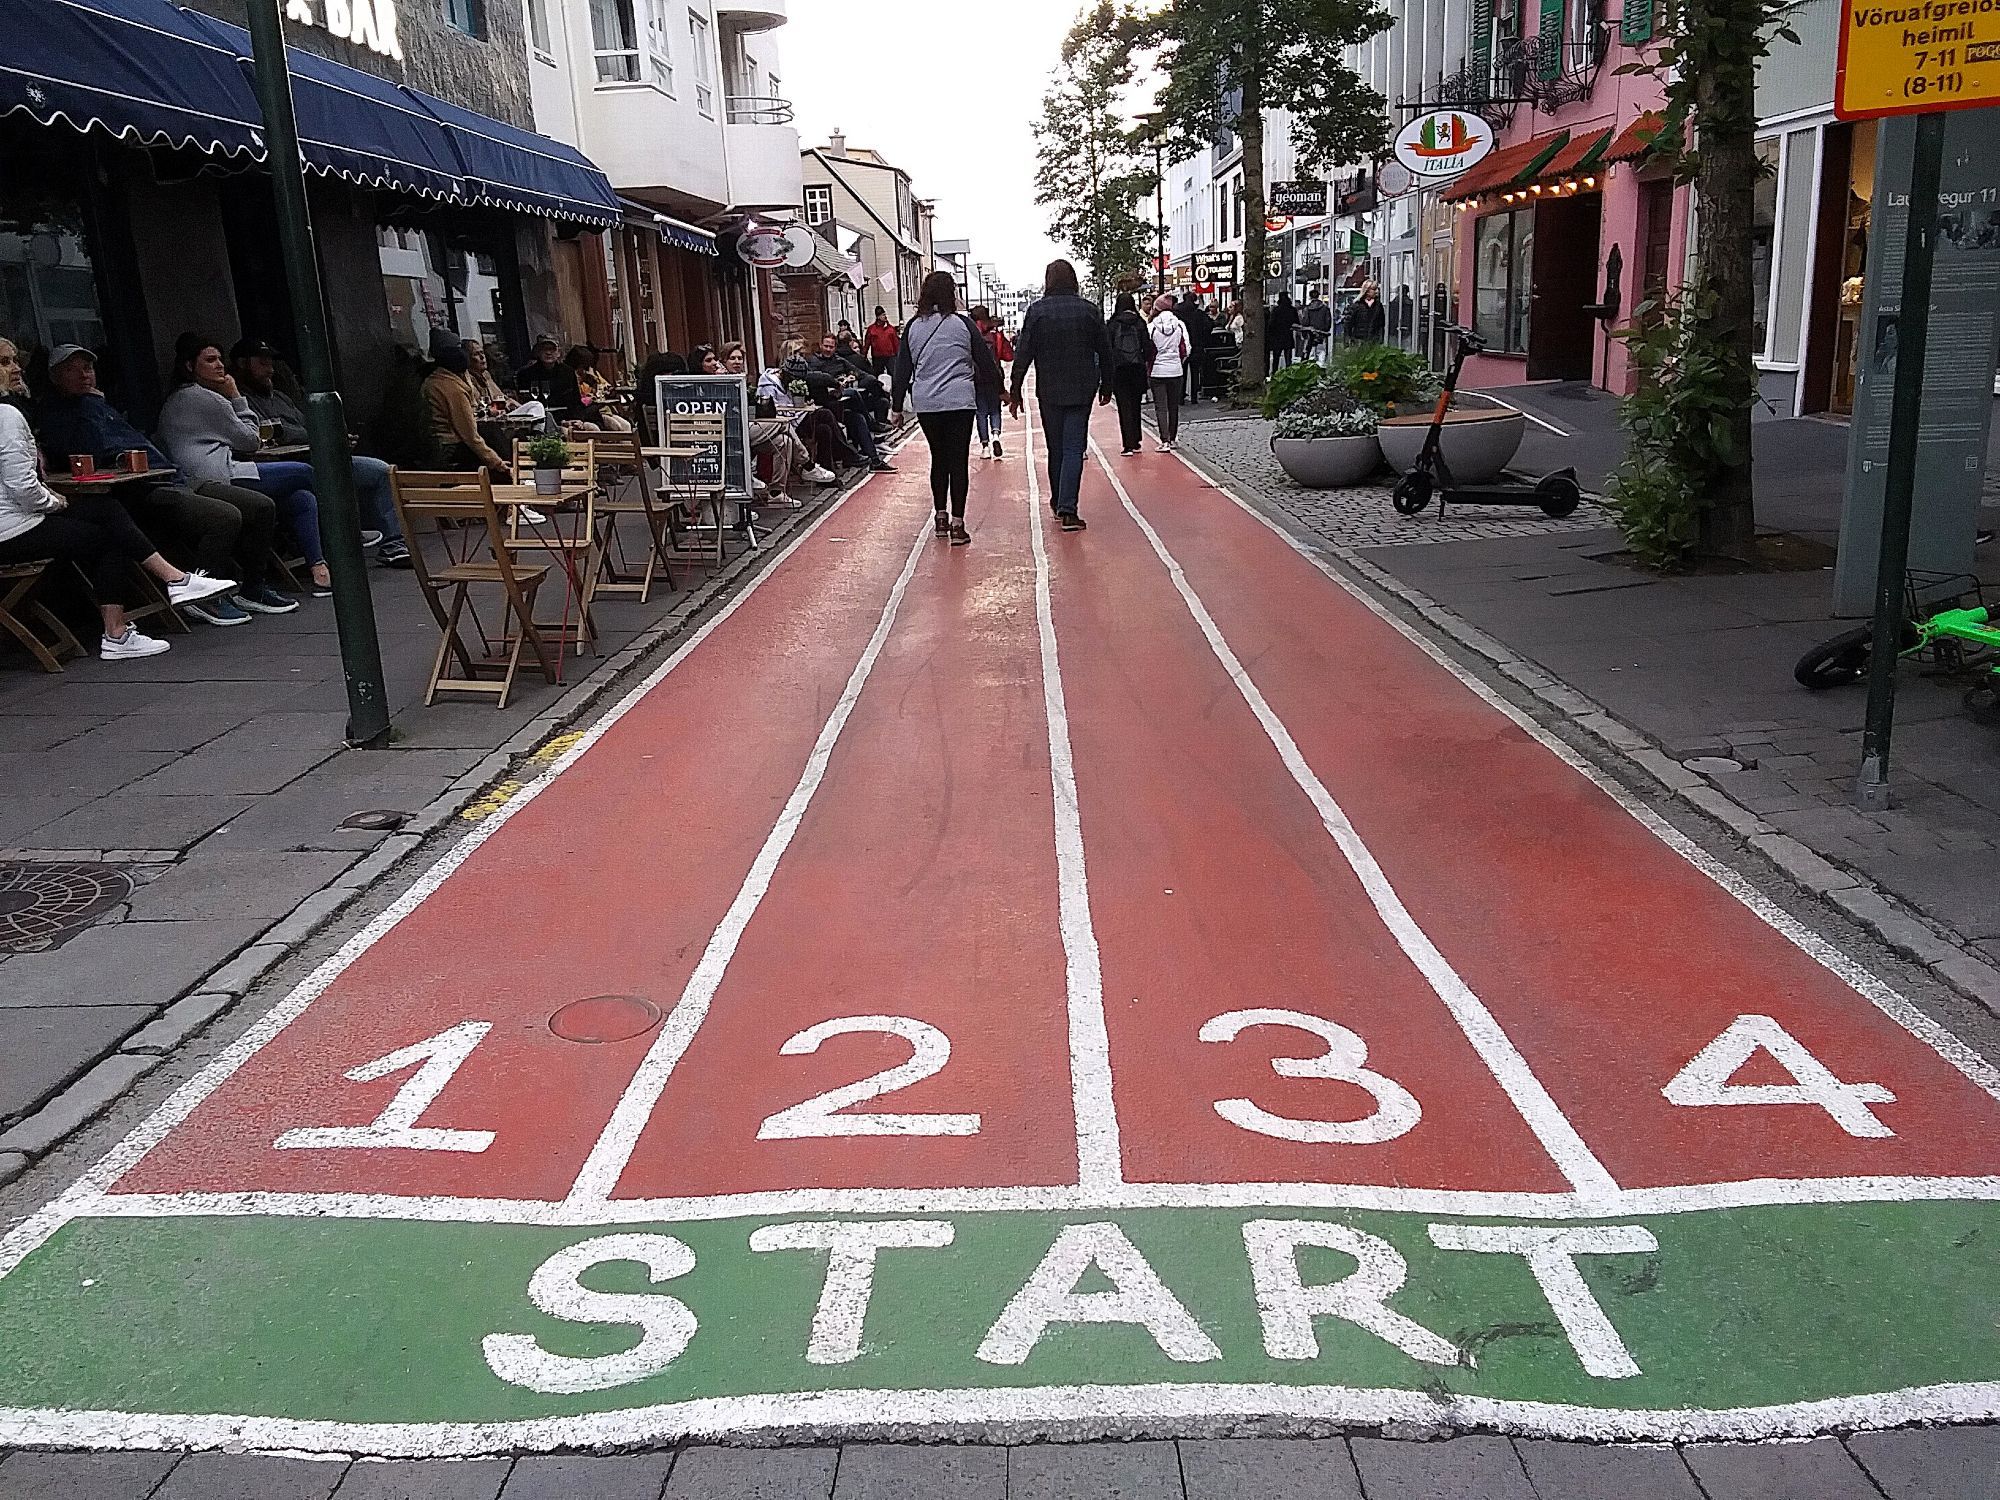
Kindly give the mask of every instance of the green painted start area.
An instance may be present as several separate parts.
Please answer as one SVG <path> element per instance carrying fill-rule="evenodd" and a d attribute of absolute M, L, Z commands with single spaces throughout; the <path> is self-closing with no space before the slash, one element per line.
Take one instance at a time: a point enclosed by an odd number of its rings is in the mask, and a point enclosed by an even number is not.
<path fill-rule="evenodd" d="M 1213 1418 L 1272 1412 L 1360 1421 L 1445 1415 L 1465 1398 L 1504 1426 L 1513 1403 L 1541 1429 L 1602 1436 L 1785 1431 L 1825 1420 L 1810 1404 L 1897 1393 L 1908 1416 L 1990 1402 L 2000 1357 L 2000 1204 L 1930 1203 L 1745 1208 L 1617 1220 L 1537 1224 L 1359 1211 L 1166 1209 L 1093 1216 L 1014 1211 L 879 1218 L 785 1218 L 592 1228 L 291 1218 L 90 1218 L 73 1221 L 0 1286 L 0 1409 L 162 1415 L 116 1426 L 124 1439 L 199 1442 L 246 1430 L 259 1442 L 342 1447 L 356 1426 L 397 1425 L 358 1440 L 379 1451 L 437 1452 L 506 1442 L 490 1425 L 584 1418 L 591 1441 L 667 1439 L 686 1433 L 932 1424 L 982 1410 L 1028 1422 L 1187 1416 L 1191 1389 Z"/>

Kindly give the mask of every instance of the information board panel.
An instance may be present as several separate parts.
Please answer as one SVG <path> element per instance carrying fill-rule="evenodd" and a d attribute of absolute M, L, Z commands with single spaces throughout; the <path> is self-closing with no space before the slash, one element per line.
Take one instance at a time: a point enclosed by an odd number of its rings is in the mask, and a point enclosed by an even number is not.
<path fill-rule="evenodd" d="M 685 375 L 656 377 L 656 401 L 662 414 L 721 411 L 728 417 L 728 436 L 724 451 L 690 459 L 671 460 L 670 483 L 713 483 L 719 475 L 724 479 L 726 496 L 733 499 L 752 499 L 751 483 L 753 476 L 749 431 L 750 405 L 746 378 L 727 375 Z"/>

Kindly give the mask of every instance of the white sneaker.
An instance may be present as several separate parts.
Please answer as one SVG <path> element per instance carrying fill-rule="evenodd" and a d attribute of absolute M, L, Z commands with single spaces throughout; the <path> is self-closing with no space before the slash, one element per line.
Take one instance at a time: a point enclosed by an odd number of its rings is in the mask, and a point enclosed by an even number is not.
<path fill-rule="evenodd" d="M 169 641 L 145 636 L 129 625 L 121 637 L 104 636 L 100 643 L 100 658 L 106 661 L 138 659 L 163 654 L 171 649 Z"/>
<path fill-rule="evenodd" d="M 804 471 L 803 477 L 810 482 L 823 485 L 837 483 L 837 476 L 830 470 L 822 466 L 815 465 Z"/>
<path fill-rule="evenodd" d="M 522 507 L 519 512 L 519 516 L 522 522 L 531 525 L 547 525 L 549 519 L 546 514 L 532 507 Z"/>
<path fill-rule="evenodd" d="M 365 548 L 372 548 L 380 545 L 384 538 L 384 533 L 379 530 L 365 529 L 361 533 L 361 545 Z"/>
<path fill-rule="evenodd" d="M 170 603 L 177 607 L 221 594 L 232 592 L 238 587 L 237 581 L 212 577 L 199 570 L 190 570 L 180 582 L 166 584 L 166 592 Z"/>

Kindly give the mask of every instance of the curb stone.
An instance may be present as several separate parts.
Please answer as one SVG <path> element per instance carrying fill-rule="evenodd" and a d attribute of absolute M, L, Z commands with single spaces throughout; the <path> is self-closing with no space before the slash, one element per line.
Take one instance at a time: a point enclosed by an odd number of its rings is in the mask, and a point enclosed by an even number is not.
<path fill-rule="evenodd" d="M 170 1001 L 113 1052 L 73 1079 L 38 1110 L 0 1132 L 0 1186 L 20 1175 L 30 1164 L 103 1113 L 169 1053 L 233 1006 L 296 948 L 410 856 L 490 786 L 588 714 L 600 701 L 624 688 L 627 672 L 683 633 L 747 576 L 768 566 L 796 533 L 866 482 L 865 478 L 808 508 L 789 513 L 753 549 L 741 553 L 696 586 L 671 611 L 593 669 L 503 745 L 457 779 L 365 858 L 347 869 L 211 973 Z M 0 850 L 0 858 L 173 864 L 180 851 Z"/>
<path fill-rule="evenodd" d="M 2000 969 L 1982 958 L 1982 948 L 2000 957 L 2000 945 L 1967 943 L 1955 934 L 1943 934 L 1864 874 L 1827 859 L 1798 840 L 1772 831 L 1759 813 L 1682 764 L 1680 758 L 1605 707 L 1468 622 L 1439 601 L 1360 556 L 1354 549 L 1320 535 L 1266 502 L 1252 488 L 1229 477 L 1218 478 L 1219 466 L 1181 454 L 1182 461 L 1217 488 L 1224 488 L 1303 547 L 1356 580 L 1408 607 L 1417 623 L 1476 655 L 1564 718 L 1567 724 L 1677 800 L 1728 829 L 1803 890 L 1835 907 L 1893 949 L 1920 964 L 1940 982 L 2000 1018 Z"/>

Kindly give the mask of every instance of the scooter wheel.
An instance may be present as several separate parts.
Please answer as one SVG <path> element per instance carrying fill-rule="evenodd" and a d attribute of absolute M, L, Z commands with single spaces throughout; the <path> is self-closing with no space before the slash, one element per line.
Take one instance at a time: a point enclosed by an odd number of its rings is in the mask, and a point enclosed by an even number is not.
<path fill-rule="evenodd" d="M 1552 474 L 1539 481 L 1536 490 L 1543 513 L 1553 519 L 1565 519 L 1578 509 L 1581 499 L 1581 491 L 1575 480 L 1564 474 Z"/>
<path fill-rule="evenodd" d="M 1968 689 L 1964 696 L 1963 703 L 1968 715 L 1976 722 L 1985 726 L 2000 727 L 2000 685 L 1980 684 Z"/>
<path fill-rule="evenodd" d="M 1397 513 L 1408 516 L 1416 515 L 1424 510 L 1432 498 L 1434 482 L 1430 474 L 1421 470 L 1413 470 L 1399 480 L 1392 493 L 1392 503 Z"/>
<path fill-rule="evenodd" d="M 1872 651 L 1872 628 L 1864 626 L 1842 633 L 1807 652 L 1795 665 L 1793 677 L 1803 687 L 1818 691 L 1846 685 L 1859 681 L 1867 674 Z"/>

